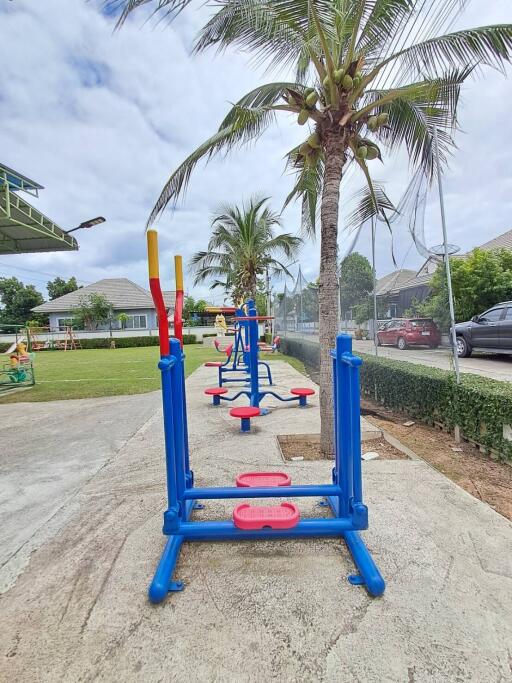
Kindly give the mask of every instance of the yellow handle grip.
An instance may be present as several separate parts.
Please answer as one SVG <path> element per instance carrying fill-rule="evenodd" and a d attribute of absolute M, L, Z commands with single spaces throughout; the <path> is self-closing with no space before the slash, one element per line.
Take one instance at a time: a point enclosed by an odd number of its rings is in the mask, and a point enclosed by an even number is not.
<path fill-rule="evenodd" d="M 149 229 L 146 234 L 147 234 L 148 270 L 149 268 L 149 278 L 159 278 L 159 267 L 158 244 L 158 235 L 157 231 L 153 229 Z"/>
<path fill-rule="evenodd" d="M 182 256 L 178 255 L 174 256 L 175 266 L 175 273 L 176 287 L 176 291 L 183 291 L 183 275 Z"/>

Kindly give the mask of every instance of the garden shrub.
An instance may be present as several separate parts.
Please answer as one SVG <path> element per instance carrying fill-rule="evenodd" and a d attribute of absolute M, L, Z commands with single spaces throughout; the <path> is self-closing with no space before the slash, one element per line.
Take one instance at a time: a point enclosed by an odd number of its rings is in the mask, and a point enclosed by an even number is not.
<path fill-rule="evenodd" d="M 407 362 L 361 354 L 364 363 L 361 368 L 361 393 L 380 402 L 386 407 L 402 411 L 415 418 L 431 424 L 436 422 L 451 430 L 458 424 L 462 436 L 487 448 L 503 459 L 512 461 L 512 442 L 505 437 L 504 429 L 508 425 L 512 427 L 512 384 L 467 373 L 461 373 L 461 383 L 457 386 L 453 372 Z M 302 339 L 283 338 L 281 343 L 283 352 L 298 358 L 311 367 L 319 369 L 319 344 Z"/>
<path fill-rule="evenodd" d="M 0 342 L 0 353 L 5 353 L 7 350 L 12 344 L 12 342 Z"/>
<path fill-rule="evenodd" d="M 361 391 L 370 397 L 375 398 L 387 407 L 403 411 L 412 417 L 431 423 L 436 422 L 451 430 L 458 425 L 463 436 L 493 451 L 505 460 L 512 460 L 512 442 L 504 437 L 504 426 L 512 426 L 512 386 L 507 383 L 467 373 L 461 373 L 461 383 L 457 385 L 453 372 L 402 361 L 360 354 L 364 362 L 361 369 Z"/>
<path fill-rule="evenodd" d="M 157 346 L 159 345 L 159 340 L 158 336 L 142 336 L 138 337 L 114 337 L 116 349 L 123 348 Z M 83 339 L 79 339 L 82 349 L 97 349 L 110 348 L 111 337 L 107 337 L 103 338 Z M 196 335 L 183 335 L 184 345 L 196 343 Z"/>

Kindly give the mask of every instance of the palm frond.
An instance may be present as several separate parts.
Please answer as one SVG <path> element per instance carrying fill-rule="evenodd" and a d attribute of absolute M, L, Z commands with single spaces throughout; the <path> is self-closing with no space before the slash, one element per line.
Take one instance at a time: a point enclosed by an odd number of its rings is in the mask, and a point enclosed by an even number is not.
<path fill-rule="evenodd" d="M 372 54 L 374 50 L 378 49 L 382 50 L 382 46 L 388 41 L 396 35 L 396 30 L 404 25 L 408 16 L 410 16 L 417 4 L 414 0 L 376 0 L 362 30 L 357 42 L 356 51 L 359 54 Z"/>
<path fill-rule="evenodd" d="M 231 124 L 221 129 L 196 149 L 172 174 L 166 183 L 148 219 L 147 226 L 151 225 L 171 201 L 176 203 L 180 195 L 185 194 L 191 174 L 198 162 L 205 157 L 209 160 L 222 149 L 229 151 L 240 145 L 244 144 L 259 137 L 273 120 L 275 113 L 268 107 L 249 109 L 236 105 L 226 118 L 230 120 Z"/>
<path fill-rule="evenodd" d="M 163 18 L 173 19 L 193 1 L 191 0 L 104 0 L 104 6 L 109 10 L 116 12 L 122 10 L 116 23 L 116 28 L 121 27 L 127 19 L 130 14 L 139 8 L 151 4 L 155 5 L 152 11 L 152 15 L 160 13 Z"/>
<path fill-rule="evenodd" d="M 389 115 L 388 125 L 379 130 L 379 138 L 392 150 L 405 143 L 412 166 L 422 165 L 426 175 L 431 178 L 434 168 L 433 130 L 436 126 L 438 133 L 440 160 L 442 164 L 446 163 L 448 155 L 455 146 L 450 133 L 456 125 L 456 115 L 461 86 L 471 72 L 471 68 L 460 70 L 455 70 L 438 79 L 411 85 L 402 89 L 405 96 L 400 95 L 382 107 L 375 110 L 376 115 L 384 111 Z M 380 100 L 385 99 L 387 91 L 367 91 L 366 98 Z"/>
<path fill-rule="evenodd" d="M 283 207 L 283 211 L 293 200 L 300 199 L 302 204 L 301 209 L 301 231 L 304 236 L 314 237 L 316 230 L 316 223 L 318 207 L 318 202 L 322 191 L 324 172 L 324 159 L 320 152 L 314 163 L 310 162 L 306 163 L 303 157 L 299 154 L 299 146 L 289 152 L 287 156 L 287 169 L 291 170 L 297 176 L 294 186 L 286 198 Z"/>
<path fill-rule="evenodd" d="M 377 181 L 373 181 L 356 192 L 351 196 L 350 201 L 356 204 L 355 208 L 351 211 L 344 222 L 346 229 L 350 231 L 358 228 L 365 223 L 375 217 L 384 215 L 385 212 L 396 213 L 397 210 L 393 203 L 385 192 L 383 184 Z"/>
<path fill-rule="evenodd" d="M 373 77 L 388 64 L 393 63 L 394 67 L 404 75 L 420 74 L 424 77 L 433 78 L 437 77 L 448 69 L 463 69 L 470 65 L 486 65 L 503 71 L 505 63 L 509 62 L 512 49 L 512 24 L 502 24 L 463 30 L 430 39 L 407 47 L 388 57 L 377 66 L 372 73 Z"/>

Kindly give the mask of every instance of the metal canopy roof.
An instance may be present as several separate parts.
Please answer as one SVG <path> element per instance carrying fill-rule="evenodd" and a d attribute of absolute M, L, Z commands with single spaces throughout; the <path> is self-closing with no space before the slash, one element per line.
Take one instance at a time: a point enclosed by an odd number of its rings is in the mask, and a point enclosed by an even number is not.
<path fill-rule="evenodd" d="M 67 234 L 51 220 L 15 193 L 21 190 L 37 196 L 39 189 L 44 189 L 39 184 L 5 166 L 0 163 L 0 254 L 47 252 L 66 250 L 78 250 L 78 244 L 72 236 Z"/>

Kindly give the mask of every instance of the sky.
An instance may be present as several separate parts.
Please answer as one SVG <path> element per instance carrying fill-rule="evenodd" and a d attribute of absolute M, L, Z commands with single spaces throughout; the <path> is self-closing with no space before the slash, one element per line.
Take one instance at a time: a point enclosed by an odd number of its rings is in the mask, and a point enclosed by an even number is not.
<path fill-rule="evenodd" d="M 78 252 L 0 256 L 0 276 L 15 276 L 45 292 L 45 282 L 57 275 L 64 277 L 76 276 L 81 285 L 109 277 L 127 277 L 143 286 L 147 285 L 144 227 L 150 211 L 171 171 L 205 139 L 214 133 L 231 104 L 256 85 L 276 78 L 255 67 L 248 56 L 235 53 L 190 55 L 192 40 L 211 10 L 196 2 L 172 24 L 146 22 L 144 11 L 136 12 L 120 31 L 113 32 L 115 18 L 102 11 L 101 0 L 0 0 L 0 61 L 2 68 L 0 99 L 0 161 L 45 186 L 33 204 L 64 229 L 71 229 L 86 219 L 102 214 L 108 221 L 97 228 L 75 233 L 81 247 Z M 463 87 L 459 116 L 462 131 L 456 134 L 457 149 L 443 177 L 449 240 L 466 251 L 512 228 L 512 138 L 508 132 L 512 99 L 511 81 L 498 72 L 487 70 L 483 77 L 469 81 Z M 173 288 L 173 254 L 182 254 L 186 263 L 194 252 L 207 248 L 211 218 L 220 203 L 240 203 L 255 194 L 271 197 L 272 207 L 279 211 L 292 185 L 292 178 L 284 173 L 283 155 L 305 135 L 286 115 L 256 145 L 196 167 L 185 198 L 174 212 L 166 211 L 158 223 L 161 247 L 161 275 L 165 289 Z M 387 229 L 378 229 L 376 263 L 379 277 L 395 269 L 393 258 L 399 267 L 418 269 L 424 260 L 403 227 L 396 227 L 392 245 Z M 453 28 L 511 22 L 510 0 L 495 0 L 485 3 L 474 0 Z M 408 164 L 402 151 L 373 173 L 397 204 L 407 184 Z M 344 255 L 354 239 L 343 228 L 351 194 L 362 185 L 355 175 L 342 184 L 339 251 Z M 425 233 L 428 246 L 442 242 L 436 187 L 427 204 Z M 300 264 L 306 280 L 318 277 L 319 242 L 308 242 L 301 251 Z M 294 204 L 283 213 L 283 231 L 295 233 L 300 229 L 300 207 Z M 220 304 L 225 296 L 217 289 L 211 294 L 206 286 L 192 288 L 192 275 L 186 272 L 186 290 Z M 370 256 L 370 236 L 363 230 L 355 249 Z M 274 291 L 282 291 L 284 280 L 273 282 Z M 299 263 L 289 268 L 296 274 Z"/>

